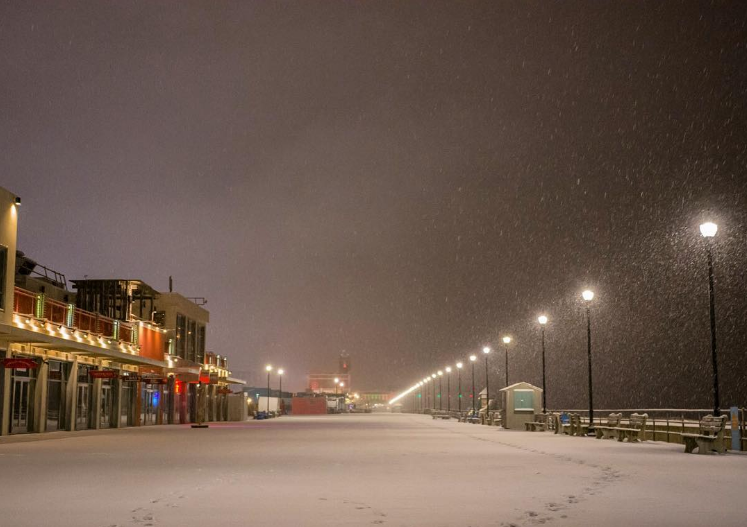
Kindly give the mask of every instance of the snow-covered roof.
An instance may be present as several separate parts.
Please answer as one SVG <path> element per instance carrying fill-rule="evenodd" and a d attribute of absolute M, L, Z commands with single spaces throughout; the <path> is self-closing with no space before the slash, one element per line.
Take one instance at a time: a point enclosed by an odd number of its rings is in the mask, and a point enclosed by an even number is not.
<path fill-rule="evenodd" d="M 532 389 L 540 391 L 540 392 L 543 391 L 542 388 L 537 387 L 526 382 L 518 382 L 506 387 L 499 390 L 500 391 L 505 391 L 518 388 L 525 389 Z"/>

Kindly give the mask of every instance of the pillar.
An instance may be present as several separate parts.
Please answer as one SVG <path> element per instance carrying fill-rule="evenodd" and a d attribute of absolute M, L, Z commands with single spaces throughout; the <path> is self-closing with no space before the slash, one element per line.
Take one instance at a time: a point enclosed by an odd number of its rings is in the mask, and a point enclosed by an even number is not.
<path fill-rule="evenodd" d="M 38 433 L 46 432 L 47 388 L 48 390 L 48 376 L 49 366 L 47 361 L 42 359 L 39 364 L 37 371 L 36 381 L 34 386 L 33 391 L 30 395 L 33 396 L 33 405 L 34 413 L 31 431 Z"/>
<path fill-rule="evenodd" d="M 113 379 L 111 390 L 112 390 L 112 411 L 110 427 L 115 428 L 121 428 L 122 404 L 122 381 L 121 377 Z"/>
<path fill-rule="evenodd" d="M 176 395 L 175 390 L 175 377 L 172 375 L 168 377 L 168 390 L 167 413 L 167 420 L 168 424 L 174 424 L 175 402 Z"/>
<path fill-rule="evenodd" d="M 65 389 L 66 412 L 65 419 L 65 430 L 70 431 L 74 431 L 76 426 L 77 414 L 78 378 L 78 359 L 77 355 L 70 364 L 69 372 Z"/>
<path fill-rule="evenodd" d="M 0 368 L 0 436 L 9 435 L 10 433 L 10 420 L 11 378 L 11 369 Z M 11 353 L 9 349 L 0 350 L 0 360 L 11 357 Z"/>
<path fill-rule="evenodd" d="M 101 406 L 102 384 L 102 378 L 94 378 L 92 383 L 90 413 L 90 429 L 101 429 Z"/>

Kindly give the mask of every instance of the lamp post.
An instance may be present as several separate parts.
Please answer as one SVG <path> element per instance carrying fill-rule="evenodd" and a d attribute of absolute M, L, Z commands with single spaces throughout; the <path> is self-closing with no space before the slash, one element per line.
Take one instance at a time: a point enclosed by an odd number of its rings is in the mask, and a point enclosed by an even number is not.
<path fill-rule="evenodd" d="M 458 378 L 458 409 L 461 414 L 461 402 L 462 398 L 461 383 L 461 369 L 463 368 L 463 364 L 462 362 L 458 362 L 456 363 Z"/>
<path fill-rule="evenodd" d="M 338 390 L 338 385 L 340 381 L 340 379 L 336 377 L 335 379 L 334 377 L 335 395 L 337 398 Z"/>
<path fill-rule="evenodd" d="M 508 364 L 508 345 L 511 343 L 512 339 L 510 336 L 505 336 L 502 338 L 505 348 L 505 385 L 507 386 L 509 385 Z"/>
<path fill-rule="evenodd" d="M 434 382 L 437 377 L 437 376 L 436 372 L 431 375 L 433 388 L 432 397 L 432 402 L 433 410 L 435 410 L 436 404 L 435 406 L 436 398 L 436 383 Z"/>
<path fill-rule="evenodd" d="M 594 297 L 594 292 L 590 290 L 586 290 L 582 292 L 582 297 L 586 304 L 587 332 L 587 345 L 588 367 L 588 381 L 589 403 L 589 431 L 593 430 L 593 394 L 592 371 L 591 339 L 590 307 L 590 304 Z"/>
<path fill-rule="evenodd" d="M 489 383 L 488 356 L 491 351 L 491 347 L 485 346 L 482 350 L 484 354 L 485 358 L 485 370 L 486 392 L 486 417 L 489 410 L 489 405 L 490 401 L 489 396 Z"/>
<path fill-rule="evenodd" d="M 278 373 L 279 381 L 279 394 L 278 409 L 279 415 L 282 415 L 281 407 L 280 402 L 282 399 L 282 377 L 284 373 L 284 369 L 280 368 L 277 373 Z"/>
<path fill-rule="evenodd" d="M 450 378 L 452 370 L 451 366 L 446 366 L 445 370 L 447 374 L 447 411 L 450 412 Z"/>
<path fill-rule="evenodd" d="M 714 416 L 720 416 L 720 403 L 718 373 L 717 350 L 716 324 L 715 305 L 714 271 L 713 258 L 713 239 L 717 233 L 718 227 L 715 223 L 708 222 L 700 225 L 700 231 L 706 242 L 707 257 L 709 278 L 709 303 L 710 319 L 711 341 L 712 360 L 714 411 Z"/>
<path fill-rule="evenodd" d="M 439 411 L 442 411 L 442 389 L 443 371 L 439 369 L 437 373 L 439 377 L 439 390 L 438 397 L 439 407 Z"/>
<path fill-rule="evenodd" d="M 265 369 L 266 369 L 267 373 L 267 412 L 269 416 L 270 408 L 270 376 L 273 368 L 271 365 L 267 365 Z"/>
<path fill-rule="evenodd" d="M 543 413 L 547 413 L 546 404 L 546 385 L 545 352 L 545 326 L 548 321 L 548 317 L 544 315 L 541 315 L 537 318 L 541 328 L 541 347 L 542 365 L 542 369 L 543 409 Z"/>
<path fill-rule="evenodd" d="M 477 359 L 477 355 L 470 355 L 469 359 L 472 364 L 472 410 L 473 416 L 475 411 L 475 362 Z"/>
<path fill-rule="evenodd" d="M 425 384 L 421 381 L 419 382 L 420 390 L 420 400 L 419 409 L 422 414 L 423 404 L 423 384 Z"/>

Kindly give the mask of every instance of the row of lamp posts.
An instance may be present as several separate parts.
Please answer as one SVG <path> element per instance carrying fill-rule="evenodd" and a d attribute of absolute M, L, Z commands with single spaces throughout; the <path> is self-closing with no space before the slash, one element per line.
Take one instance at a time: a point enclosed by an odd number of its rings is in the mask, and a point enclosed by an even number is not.
<path fill-rule="evenodd" d="M 714 415 L 720 415 L 720 403 L 718 375 L 714 275 L 712 239 L 716 236 L 718 228 L 715 223 L 708 222 L 700 225 L 700 231 L 706 242 L 709 288 L 709 304 L 713 385 L 713 393 Z M 593 426 L 593 414 L 594 410 L 593 397 L 592 365 L 591 314 L 591 303 L 595 295 L 593 291 L 587 289 L 582 292 L 581 296 L 585 303 L 587 335 L 588 391 L 589 413 L 589 424 Z M 542 406 L 544 414 L 547 410 L 546 397 L 545 328 L 549 318 L 543 314 L 537 318 L 541 329 L 542 382 L 543 395 Z M 489 404 L 488 356 L 492 350 L 486 345 L 482 350 L 485 357 L 485 373 L 486 405 Z M 472 365 L 472 408 L 473 414 L 475 409 L 475 363 L 478 357 L 473 354 L 468 357 Z M 443 371 L 439 371 L 415 384 L 421 388 L 421 411 L 422 405 L 423 386 L 443 376 Z M 504 336 L 502 340 L 505 347 L 505 383 L 508 387 L 508 346 L 513 339 L 509 336 Z M 459 411 L 461 412 L 461 370 L 463 366 L 463 362 L 457 362 Z M 448 398 L 447 408 L 450 412 L 450 379 L 451 367 L 446 367 Z M 441 395 L 442 384 L 439 380 L 439 410 L 442 410 Z M 435 382 L 433 388 L 433 399 L 432 404 L 435 409 Z"/>
<path fill-rule="evenodd" d="M 271 374 L 274 369 L 272 365 L 268 364 L 265 368 L 267 375 L 267 412 L 269 415 L 270 409 L 270 389 Z M 280 368 L 276 370 L 277 372 L 279 384 L 279 399 L 283 398 L 282 397 L 282 377 L 284 373 L 284 369 Z M 278 406 L 278 412 L 280 409 Z"/>

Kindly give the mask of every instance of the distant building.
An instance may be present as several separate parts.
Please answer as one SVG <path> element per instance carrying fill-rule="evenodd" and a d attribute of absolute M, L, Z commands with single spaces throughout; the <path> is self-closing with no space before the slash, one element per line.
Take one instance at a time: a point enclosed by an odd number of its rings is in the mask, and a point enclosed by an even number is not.
<path fill-rule="evenodd" d="M 349 374 L 333 373 L 312 373 L 307 375 L 307 381 L 308 391 L 313 393 L 340 394 L 351 390 L 351 379 Z M 344 387 L 336 386 L 335 379 L 339 379 L 340 382 L 344 383 Z"/>

